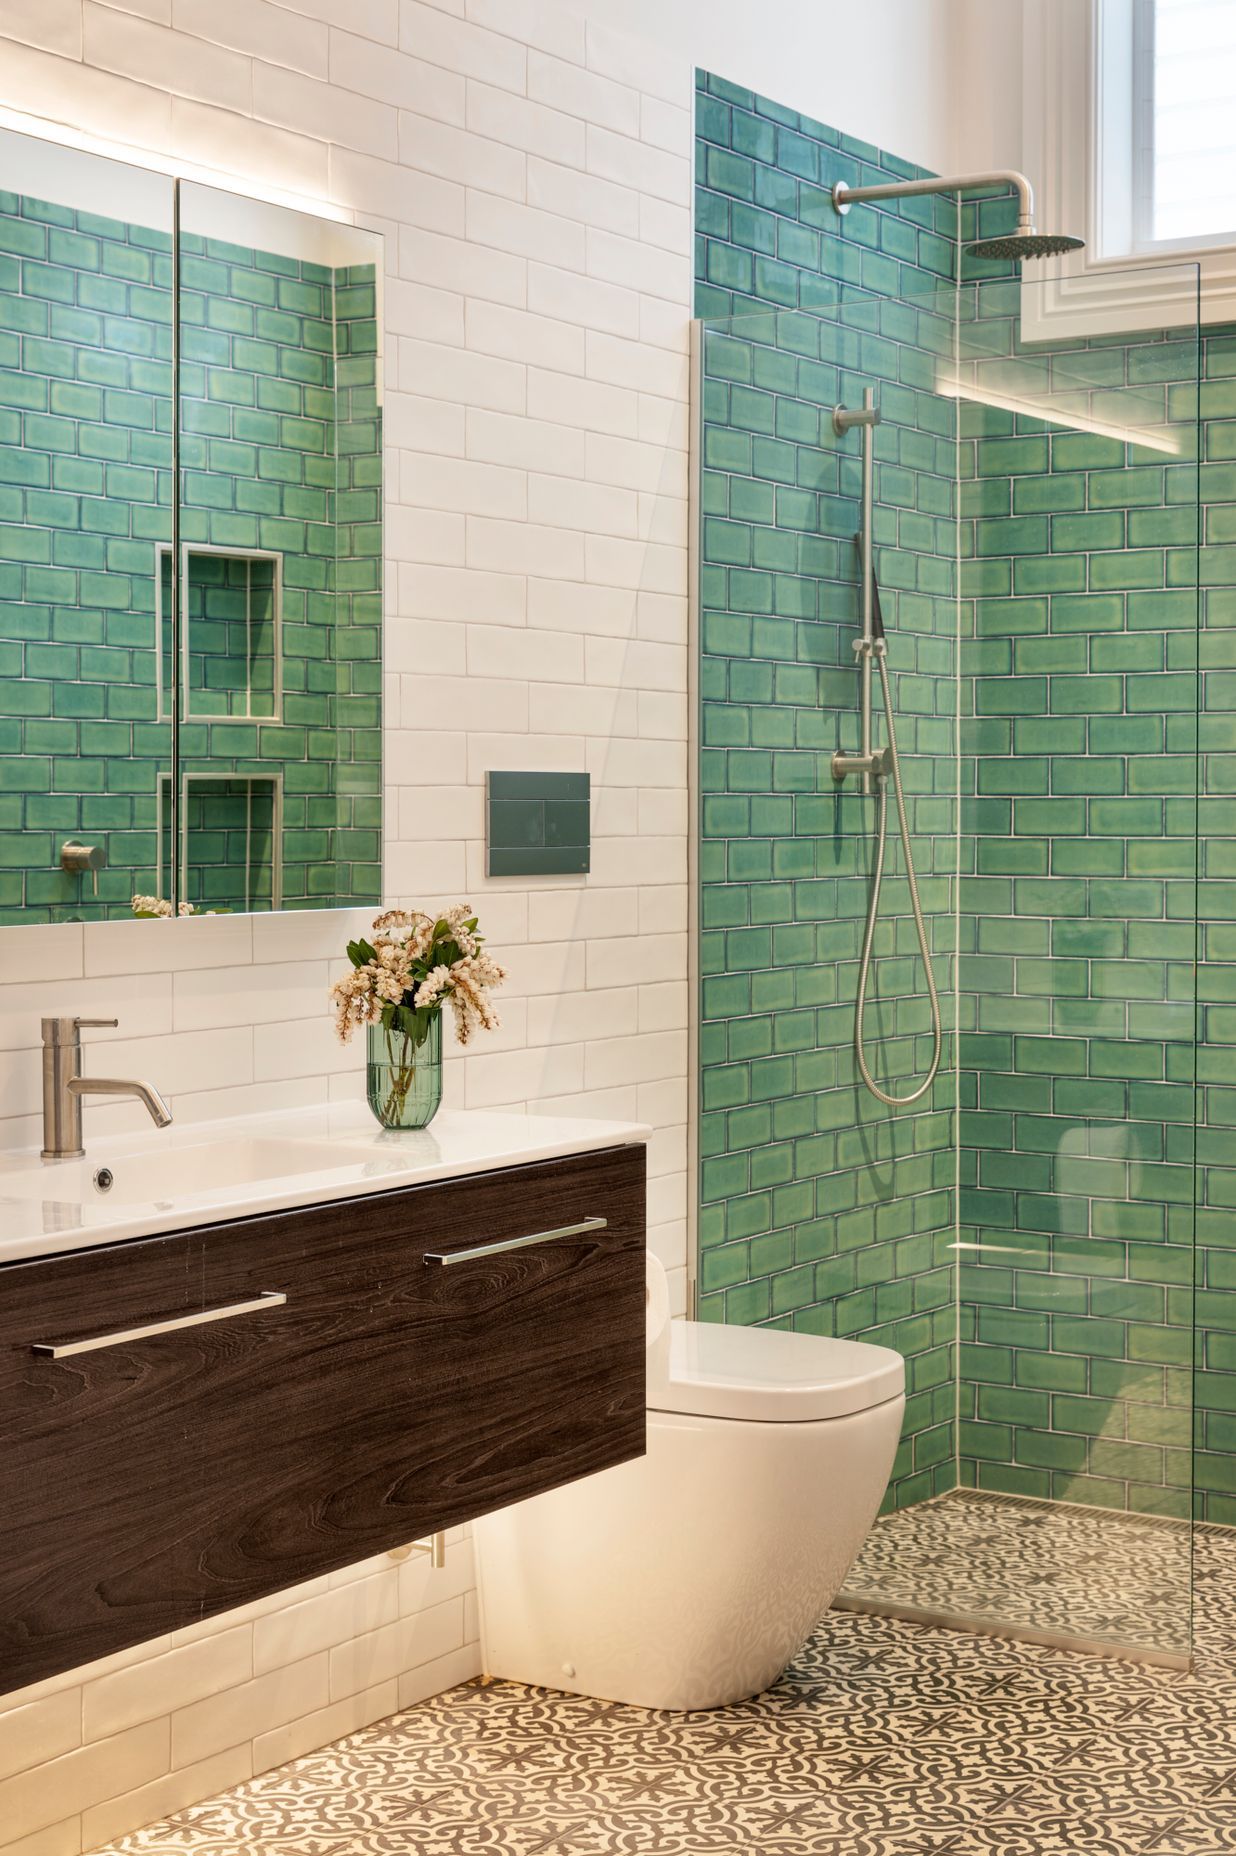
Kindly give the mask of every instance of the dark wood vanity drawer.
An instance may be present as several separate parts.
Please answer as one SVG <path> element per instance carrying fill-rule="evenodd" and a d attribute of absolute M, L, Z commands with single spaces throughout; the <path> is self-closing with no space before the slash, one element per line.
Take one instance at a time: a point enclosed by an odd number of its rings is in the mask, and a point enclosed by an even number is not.
<path fill-rule="evenodd" d="M 627 1147 L 22 1265 L 0 1271 L 0 1693 L 639 1454 L 644 1446 L 644 1149 Z M 238 1313 L 57 1360 L 32 1353 L 33 1342 L 69 1341 L 221 1309 Z M 425 1261 L 580 1225 L 586 1228 L 451 1263 Z"/>
<path fill-rule="evenodd" d="M 201 1309 L 202 1243 L 196 1235 L 179 1235 L 7 1268 L 0 1273 L 0 1693 L 169 1629 L 165 1596 L 177 1579 L 175 1530 L 163 1522 L 191 1497 L 197 1480 L 190 1447 L 190 1395 L 198 1354 L 196 1329 L 56 1361 L 34 1354 L 34 1346 L 186 1317 Z"/>

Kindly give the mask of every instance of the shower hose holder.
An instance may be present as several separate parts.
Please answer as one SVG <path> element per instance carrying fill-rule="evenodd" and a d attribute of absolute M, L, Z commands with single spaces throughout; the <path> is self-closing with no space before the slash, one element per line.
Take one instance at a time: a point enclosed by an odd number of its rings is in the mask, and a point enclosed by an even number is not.
<path fill-rule="evenodd" d="M 888 777 L 892 771 L 890 752 L 886 748 L 866 754 L 848 755 L 839 751 L 834 753 L 831 759 L 831 772 L 834 780 L 840 782 L 852 774 L 869 777 L 878 780 Z"/>

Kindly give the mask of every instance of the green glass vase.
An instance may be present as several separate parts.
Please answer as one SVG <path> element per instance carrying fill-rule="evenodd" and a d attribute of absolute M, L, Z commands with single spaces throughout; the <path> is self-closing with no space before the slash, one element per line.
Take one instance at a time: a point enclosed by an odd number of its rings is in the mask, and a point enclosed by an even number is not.
<path fill-rule="evenodd" d="M 441 1012 L 436 1012 L 430 1019 L 422 1040 L 418 1044 L 409 1033 L 378 1024 L 367 1027 L 367 1095 L 370 1109 L 385 1129 L 414 1129 L 427 1127 L 440 1107 L 442 1092 L 442 1035 Z"/>

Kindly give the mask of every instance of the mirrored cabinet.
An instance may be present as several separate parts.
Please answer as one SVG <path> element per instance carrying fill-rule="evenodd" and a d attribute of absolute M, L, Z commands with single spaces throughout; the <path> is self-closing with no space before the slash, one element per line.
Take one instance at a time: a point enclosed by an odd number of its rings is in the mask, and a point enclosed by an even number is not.
<path fill-rule="evenodd" d="M 353 226 L 0 130 L 0 923 L 88 920 L 154 913 L 324 907 L 379 900 L 381 845 L 382 466 L 381 239 Z"/>

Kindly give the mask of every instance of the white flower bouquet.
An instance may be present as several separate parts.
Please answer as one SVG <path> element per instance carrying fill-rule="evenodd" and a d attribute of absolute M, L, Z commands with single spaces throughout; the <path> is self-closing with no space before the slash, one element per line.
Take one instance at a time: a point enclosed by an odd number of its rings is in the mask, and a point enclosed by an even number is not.
<path fill-rule="evenodd" d="M 440 1069 L 434 1057 L 437 1093 L 424 1119 L 408 1120 L 408 1097 L 422 1075 L 427 1044 L 440 1053 L 440 1020 L 444 1004 L 450 1000 L 458 1043 L 466 1046 L 477 1028 L 494 1029 L 500 1022 L 489 995 L 506 977 L 504 970 L 485 950 L 475 914 L 463 903 L 435 918 L 418 911 L 390 910 L 374 920 L 371 937 L 350 942 L 346 950 L 353 969 L 331 987 L 339 1039 L 346 1043 L 359 1026 L 381 1029 L 381 1040 L 370 1039 L 371 1107 L 386 1126 L 425 1125 L 440 1101 Z M 381 1069 L 380 1099 L 374 1099 L 373 1072 Z M 375 1057 L 374 1042 L 380 1042 L 381 1052 Z"/>

